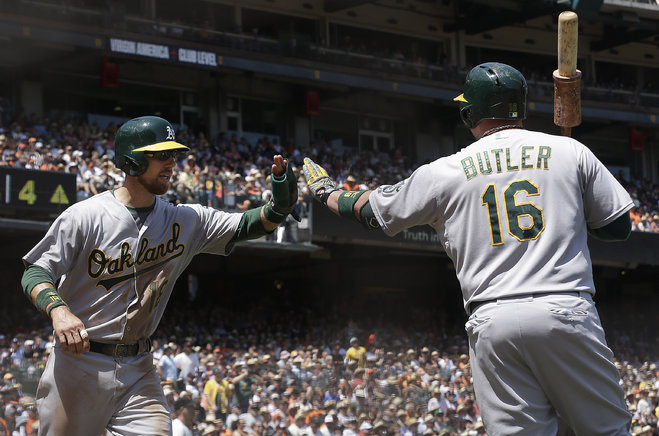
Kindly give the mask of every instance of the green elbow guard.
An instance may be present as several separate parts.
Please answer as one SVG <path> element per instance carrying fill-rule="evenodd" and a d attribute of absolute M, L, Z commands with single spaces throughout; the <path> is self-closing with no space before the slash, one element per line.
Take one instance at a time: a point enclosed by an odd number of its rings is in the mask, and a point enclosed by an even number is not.
<path fill-rule="evenodd" d="M 627 239 L 631 232 L 631 221 L 628 213 L 622 215 L 607 225 L 603 227 L 595 229 L 588 227 L 588 233 L 594 237 L 603 241 L 611 242 L 616 241 L 623 241 Z"/>
<path fill-rule="evenodd" d="M 55 289 L 55 282 L 47 270 L 39 266 L 31 264 L 27 267 L 22 276 L 21 283 L 25 295 L 31 302 L 31 292 L 33 288 L 37 285 L 41 283 L 50 283 Z"/>
<path fill-rule="evenodd" d="M 370 202 L 366 202 L 360 210 L 360 221 L 365 228 L 369 230 L 375 230 L 380 228 L 380 225 L 375 216 L 371 206 Z"/>

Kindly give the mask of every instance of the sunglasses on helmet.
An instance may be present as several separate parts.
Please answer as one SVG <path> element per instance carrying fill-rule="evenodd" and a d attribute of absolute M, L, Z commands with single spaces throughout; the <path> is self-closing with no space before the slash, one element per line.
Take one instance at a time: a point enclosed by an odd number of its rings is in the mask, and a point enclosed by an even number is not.
<path fill-rule="evenodd" d="M 144 152 L 144 155 L 149 158 L 153 158 L 160 161 L 166 161 L 172 158 L 178 161 L 183 159 L 189 154 L 185 151 L 179 150 L 167 150 L 163 151 L 149 152 Z"/>

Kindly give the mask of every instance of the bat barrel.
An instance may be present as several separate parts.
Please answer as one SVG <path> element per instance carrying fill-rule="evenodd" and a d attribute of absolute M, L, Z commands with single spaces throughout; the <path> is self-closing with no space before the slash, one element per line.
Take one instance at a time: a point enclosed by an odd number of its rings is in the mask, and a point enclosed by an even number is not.
<path fill-rule="evenodd" d="M 558 70 L 560 75 L 568 77 L 572 76 L 576 73 L 577 63 L 578 41 L 578 17 L 576 13 L 571 11 L 564 11 L 559 15 L 558 24 Z"/>

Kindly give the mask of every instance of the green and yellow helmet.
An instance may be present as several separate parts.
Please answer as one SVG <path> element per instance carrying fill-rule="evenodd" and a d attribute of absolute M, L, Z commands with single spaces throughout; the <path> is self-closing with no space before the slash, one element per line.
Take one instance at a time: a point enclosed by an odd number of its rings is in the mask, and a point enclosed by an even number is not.
<path fill-rule="evenodd" d="M 171 150 L 189 150 L 189 148 L 175 141 L 175 133 L 171 124 L 165 119 L 155 116 L 144 116 L 125 122 L 118 130 L 115 136 L 115 149 L 114 164 L 129 176 L 139 176 L 147 170 L 149 162 L 144 153 Z"/>
<path fill-rule="evenodd" d="M 469 128 L 475 128 L 483 119 L 522 120 L 526 119 L 527 84 L 523 75 L 517 69 L 502 63 L 491 62 L 481 64 L 473 68 L 467 76 L 463 93 L 453 99 L 460 102 L 460 116 L 465 125 Z"/>

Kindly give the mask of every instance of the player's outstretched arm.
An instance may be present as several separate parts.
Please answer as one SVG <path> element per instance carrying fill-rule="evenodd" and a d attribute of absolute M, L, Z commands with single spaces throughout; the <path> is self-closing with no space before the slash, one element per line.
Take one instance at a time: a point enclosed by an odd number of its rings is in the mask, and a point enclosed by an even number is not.
<path fill-rule="evenodd" d="M 380 226 L 374 214 L 369 201 L 372 190 L 356 191 L 346 191 L 339 188 L 337 183 L 330 177 L 324 168 L 307 157 L 304 160 L 303 172 L 309 188 L 315 199 L 328 208 L 336 214 L 350 220 L 360 222 L 366 229 L 378 229 Z"/>
<path fill-rule="evenodd" d="M 298 185 L 291 167 L 281 155 L 276 155 L 273 159 L 271 182 L 273 195 L 272 200 L 262 207 L 248 210 L 243 215 L 237 231 L 232 239 L 231 243 L 258 238 L 275 230 L 286 218 L 289 213 L 299 222 L 300 218 L 294 209 L 298 199 Z"/>

